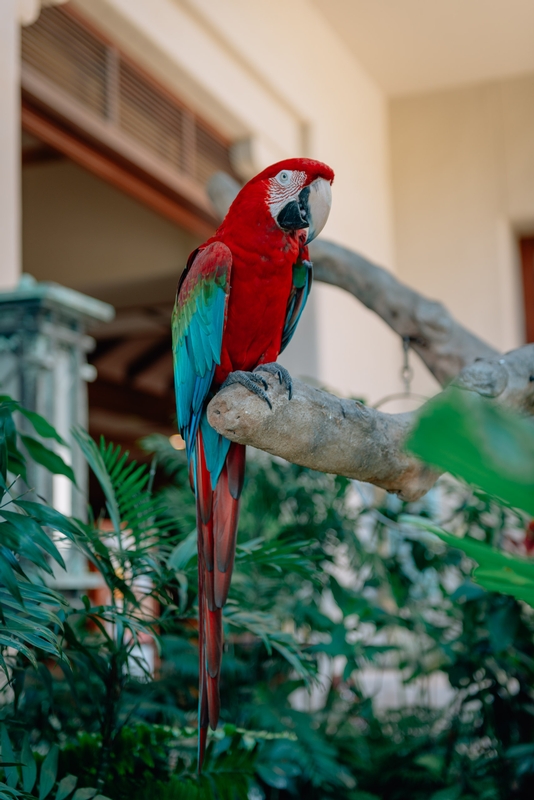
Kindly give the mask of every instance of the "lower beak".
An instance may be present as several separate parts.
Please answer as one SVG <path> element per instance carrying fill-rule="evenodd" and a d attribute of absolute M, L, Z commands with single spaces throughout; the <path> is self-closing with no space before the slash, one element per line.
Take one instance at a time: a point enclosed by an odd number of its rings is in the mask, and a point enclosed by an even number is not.
<path fill-rule="evenodd" d="M 299 200 L 293 200 L 289 202 L 282 208 L 277 217 L 278 224 L 283 230 L 288 231 L 300 230 L 309 226 L 309 222 L 306 205 L 301 198 L 302 194 L 308 189 L 304 189 L 299 196 Z"/>

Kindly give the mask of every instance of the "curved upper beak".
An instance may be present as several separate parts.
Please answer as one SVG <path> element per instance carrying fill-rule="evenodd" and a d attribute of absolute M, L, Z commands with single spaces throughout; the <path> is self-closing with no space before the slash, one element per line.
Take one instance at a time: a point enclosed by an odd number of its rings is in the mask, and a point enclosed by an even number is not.
<path fill-rule="evenodd" d="M 330 182 L 322 178 L 317 178 L 312 183 L 301 190 L 297 199 L 292 200 L 282 207 L 276 218 L 280 227 L 287 231 L 298 230 L 308 228 L 308 233 L 306 244 L 313 240 L 322 230 L 327 221 L 331 206 L 331 187 Z"/>
<path fill-rule="evenodd" d="M 330 182 L 323 178 L 318 178 L 302 191 L 310 190 L 307 199 L 309 226 L 306 245 L 319 235 L 326 223 L 330 212 L 332 199 L 331 186 Z"/>

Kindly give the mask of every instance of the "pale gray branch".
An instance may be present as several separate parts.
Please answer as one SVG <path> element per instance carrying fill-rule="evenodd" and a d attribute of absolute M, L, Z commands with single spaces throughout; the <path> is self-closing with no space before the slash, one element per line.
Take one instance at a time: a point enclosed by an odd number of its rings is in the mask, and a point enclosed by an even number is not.
<path fill-rule="evenodd" d="M 213 428 L 229 439 L 261 449 L 290 461 L 319 471 L 337 474 L 369 482 L 397 494 L 407 500 L 415 500 L 428 491 L 439 475 L 403 451 L 403 446 L 413 421 L 412 414 L 386 414 L 352 400 L 343 400 L 296 380 L 293 383 L 293 397 L 289 401 L 287 390 L 277 379 L 262 373 L 269 383 L 269 395 L 273 406 L 272 411 L 265 401 L 241 386 L 234 385 L 220 391 L 211 401 L 208 407 L 208 421 Z"/>
<path fill-rule="evenodd" d="M 319 239 L 310 245 L 310 253 L 316 280 L 335 285 L 351 293 L 367 307 L 376 313 L 400 336 L 408 338 L 413 349 L 442 386 L 446 385 L 466 366 L 478 358 L 490 358 L 498 354 L 495 350 L 459 324 L 441 303 L 426 298 L 402 283 L 390 272 L 376 265 L 357 253 L 328 241 Z"/>
<path fill-rule="evenodd" d="M 413 413 L 387 414 L 352 400 L 341 399 L 296 380 L 293 381 L 293 397 L 289 401 L 287 391 L 274 377 L 261 374 L 268 380 L 272 411 L 263 400 L 243 387 L 234 385 L 219 392 L 208 405 L 208 419 L 213 428 L 229 439 L 261 449 L 292 462 L 320 471 L 342 475 L 371 483 L 410 501 L 418 499 L 432 487 L 439 475 L 404 451 L 405 442 L 417 415 Z M 492 361 L 481 360 L 463 370 L 454 383 L 505 405 L 530 414 L 534 414 L 534 345 L 528 345 Z"/>
<path fill-rule="evenodd" d="M 495 399 L 501 404 L 530 415 L 534 414 L 534 344 L 529 344 L 502 355 L 487 359 L 480 359 L 460 372 L 454 383 L 464 389 L 475 391 L 483 396 Z"/>
<path fill-rule="evenodd" d="M 239 183 L 226 172 L 220 171 L 213 174 L 209 180 L 206 187 L 208 195 L 216 213 L 220 220 L 224 219 L 229 208 L 241 188 Z"/>

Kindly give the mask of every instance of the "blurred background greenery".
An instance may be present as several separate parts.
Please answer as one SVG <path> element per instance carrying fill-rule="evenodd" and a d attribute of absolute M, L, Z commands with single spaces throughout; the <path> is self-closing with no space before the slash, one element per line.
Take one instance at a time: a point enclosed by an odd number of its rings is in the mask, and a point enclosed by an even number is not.
<path fill-rule="evenodd" d="M 76 438 L 102 490 L 103 507 L 93 509 L 87 522 L 65 517 L 42 503 L 30 501 L 24 481 L 26 460 L 33 458 L 56 474 L 67 466 L 49 449 L 57 434 L 41 417 L 29 415 L 40 447 L 26 443 L 16 431 L 22 408 L 7 397 L 0 404 L 1 507 L 0 594 L 3 683 L 0 737 L 3 775 L 0 798 L 52 797 L 56 800 L 169 798 L 343 798 L 347 800 L 502 800 L 531 797 L 534 789 L 534 580 L 529 523 L 533 482 L 532 423 L 505 414 L 487 401 L 454 392 L 426 405 L 409 447 L 423 458 L 477 483 L 476 489 L 449 477 L 419 503 L 411 505 L 341 477 L 316 473 L 255 452 L 250 454 L 240 525 L 236 568 L 225 616 L 226 651 L 222 669 L 222 725 L 210 737 L 204 772 L 196 776 L 197 606 L 195 515 L 184 455 L 159 434 L 143 440 L 143 448 L 154 455 L 151 466 L 137 465 L 112 445 L 96 444 L 81 430 Z M 65 548 L 80 548 L 101 578 L 101 588 L 84 596 L 54 590 L 54 576 L 62 567 Z"/>

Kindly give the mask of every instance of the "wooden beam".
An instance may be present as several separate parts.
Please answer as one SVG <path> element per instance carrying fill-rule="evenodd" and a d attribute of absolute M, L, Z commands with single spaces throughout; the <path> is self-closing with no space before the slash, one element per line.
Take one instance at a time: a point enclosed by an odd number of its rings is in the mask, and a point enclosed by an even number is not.
<path fill-rule="evenodd" d="M 170 390 L 165 397 L 161 397 L 146 393 L 124 385 L 119 385 L 98 379 L 93 383 L 88 384 L 89 404 L 91 409 L 99 408 L 131 415 L 135 415 L 151 421 L 159 426 L 172 426 L 176 414 L 174 394 Z"/>
<path fill-rule="evenodd" d="M 133 383 L 136 388 L 147 393 L 159 396 L 163 396 L 168 394 L 173 384 L 173 354 L 170 345 L 167 350 L 144 369 L 135 377 Z"/>
<path fill-rule="evenodd" d="M 172 199 L 105 155 L 83 141 L 40 112 L 23 102 L 21 112 L 22 128 L 49 146 L 62 153 L 76 163 L 178 225 L 201 238 L 206 238 L 213 234 L 214 226 L 181 205 L 177 199 Z"/>
<path fill-rule="evenodd" d="M 96 367 L 99 377 L 111 383 L 123 383 L 127 378 L 132 363 L 144 355 L 160 342 L 161 336 L 144 337 L 140 336 L 126 339 L 119 342 L 101 355 L 95 355 L 92 359 L 92 363 Z"/>
<path fill-rule="evenodd" d="M 92 435 L 99 437 L 101 435 L 115 443 L 132 442 L 154 433 L 160 433 L 170 437 L 177 432 L 171 422 L 166 424 L 154 422 L 145 418 L 130 414 L 117 412 L 99 408 L 92 408 L 89 414 L 89 425 Z"/>
<path fill-rule="evenodd" d="M 123 337 L 161 337 L 168 336 L 170 329 L 170 323 L 172 307 L 172 303 L 165 303 L 162 307 L 149 305 L 145 306 L 134 306 L 118 310 L 115 318 L 111 322 L 102 324 L 91 328 L 91 335 L 99 342 L 109 339 L 115 339 Z M 168 296 L 174 299 L 174 292 Z M 176 278 L 174 284 L 178 283 Z"/>
<path fill-rule="evenodd" d="M 64 159 L 64 155 L 56 150 L 46 145 L 39 144 L 35 146 L 22 147 L 22 165 L 23 167 L 31 165 L 45 163 Z"/>
<path fill-rule="evenodd" d="M 214 213 L 205 189 L 189 175 L 181 173 L 170 164 L 158 158 L 155 154 L 128 135 L 110 119 L 106 120 L 93 113 L 58 87 L 49 79 L 23 62 L 21 66 L 21 82 L 24 98 L 29 106 L 36 109 L 43 109 L 46 115 L 82 141 L 88 144 L 109 157 L 164 193 L 169 193 L 180 198 L 183 205 L 198 213 L 205 221 L 215 223 Z"/>

